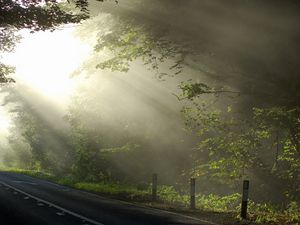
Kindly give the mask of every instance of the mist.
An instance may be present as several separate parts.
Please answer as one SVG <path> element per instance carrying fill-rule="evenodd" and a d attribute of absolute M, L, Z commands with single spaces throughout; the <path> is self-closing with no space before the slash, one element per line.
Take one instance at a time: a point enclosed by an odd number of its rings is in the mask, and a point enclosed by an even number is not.
<path fill-rule="evenodd" d="M 67 174 L 86 181 L 110 181 L 138 183 L 148 183 L 152 173 L 158 173 L 162 184 L 175 186 L 179 191 L 187 191 L 189 176 L 197 176 L 205 182 L 198 190 L 203 193 L 232 194 L 239 188 L 238 183 L 247 176 L 266 189 L 253 194 L 253 198 L 261 199 L 261 195 L 273 185 L 280 186 L 266 197 L 282 201 L 283 182 L 273 171 L 275 149 L 280 147 L 276 154 L 284 153 L 288 129 L 282 125 L 267 124 L 272 128 L 267 138 L 260 133 L 262 127 L 251 126 L 246 122 L 253 119 L 252 111 L 254 107 L 260 108 L 283 107 L 288 110 L 299 107 L 300 87 L 300 26 L 299 1 L 258 1 L 236 0 L 227 1 L 215 0 L 190 1 L 170 0 L 122 0 L 117 4 L 108 1 L 103 3 L 91 2 L 90 6 L 91 18 L 79 24 L 47 33 L 26 34 L 24 39 L 7 60 L 11 64 L 16 63 L 15 84 L 1 89 L 4 96 L 3 107 L 10 112 L 11 120 L 10 135 L 7 140 L 8 146 L 2 156 L 2 162 L 8 166 L 19 166 L 29 169 L 36 169 L 59 174 Z M 170 50 L 157 68 L 152 69 L 139 57 L 128 62 L 129 70 L 125 72 L 96 67 L 113 55 L 109 49 L 98 51 L 95 46 L 108 34 L 114 33 L 123 24 L 133 27 L 141 27 L 145 33 L 159 39 L 168 40 L 175 49 L 174 53 Z M 196 175 L 197 168 L 213 168 L 209 164 L 212 154 L 209 147 L 206 140 L 233 133 L 236 137 L 250 129 L 256 129 L 261 144 L 245 145 L 250 151 L 232 155 L 237 159 L 249 154 L 251 166 L 242 169 L 249 171 L 229 178 L 220 173 L 218 177 L 210 174 L 209 169 Z M 203 82 L 215 90 L 226 90 L 231 94 L 217 95 L 205 94 L 192 99 L 180 98 L 182 94 L 181 83 Z M 178 57 L 182 57 L 180 71 L 172 74 L 172 65 L 178 61 Z M 217 145 L 221 159 L 227 155 L 226 146 Z M 275 141 L 275 130 L 279 130 L 282 141 Z M 254 153 L 254 147 L 260 150 L 261 146 L 272 146 Z M 196 152 L 202 146 L 207 147 L 207 152 Z M 238 121 L 236 126 L 226 123 L 234 120 Z M 162 54 L 155 45 L 152 51 Z M 35 55 L 31 59 L 26 59 L 28 53 Z M 283 163 L 279 169 L 285 170 L 287 166 Z M 255 160 L 264 166 L 259 168 Z M 300 121 L 296 114 L 295 121 Z"/>
<path fill-rule="evenodd" d="M 135 22 L 149 27 L 155 27 L 159 31 L 164 30 L 165 35 L 184 46 L 189 46 L 193 55 L 185 63 L 199 74 L 204 74 L 213 80 L 240 91 L 248 100 L 248 105 L 260 104 L 264 105 L 283 104 L 299 105 L 298 97 L 299 83 L 299 38 L 300 34 L 299 27 L 299 1 L 219 1 L 190 1 L 186 2 L 180 1 L 121 1 L 118 8 L 107 2 L 104 7 L 96 6 L 91 10 L 96 12 L 102 8 L 107 11 L 115 11 L 114 15 L 127 19 L 136 18 Z"/>

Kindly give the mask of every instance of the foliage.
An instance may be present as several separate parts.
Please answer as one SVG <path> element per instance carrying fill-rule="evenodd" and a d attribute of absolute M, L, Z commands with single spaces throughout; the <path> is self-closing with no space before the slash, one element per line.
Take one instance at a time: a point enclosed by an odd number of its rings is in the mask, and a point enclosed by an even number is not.
<path fill-rule="evenodd" d="M 193 126 L 200 138 L 195 155 L 205 155 L 204 160 L 198 160 L 198 166 L 195 167 L 193 172 L 196 176 L 204 173 L 217 179 L 221 182 L 234 182 L 239 180 L 247 175 L 247 169 L 253 165 L 258 149 L 260 140 L 265 137 L 259 133 L 243 124 L 235 118 L 230 110 L 223 113 L 218 110 L 211 110 L 206 105 L 195 102 L 191 107 L 184 107 L 183 112 L 186 117 L 187 125 Z"/>
<path fill-rule="evenodd" d="M 238 186 L 242 179 L 248 178 L 252 176 L 253 171 L 263 170 L 267 171 L 268 180 L 272 179 L 278 183 L 284 183 L 285 194 L 288 199 L 298 201 L 299 197 L 299 189 L 300 185 L 299 180 L 300 167 L 299 154 L 299 140 L 300 134 L 299 125 L 300 111 L 298 107 L 289 109 L 283 107 L 263 108 L 265 109 L 254 108 L 248 120 L 244 120 L 242 115 L 235 114 L 230 106 L 225 111 L 217 110 L 212 104 L 210 107 L 206 104 L 196 101 L 185 107 L 182 111 L 186 119 L 186 123 L 190 129 L 196 132 L 199 137 L 199 142 L 192 157 L 195 159 L 195 165 L 191 172 L 195 176 L 201 177 L 205 176 L 230 185 Z M 275 151 L 276 157 L 274 163 L 262 161 L 262 158 L 267 154 L 271 154 L 270 151 Z"/>
<path fill-rule="evenodd" d="M 149 194 L 147 191 L 137 190 L 137 188 L 133 186 L 128 185 L 124 185 L 113 183 L 76 183 L 74 186 L 79 189 L 80 189 L 96 193 L 102 193 L 110 195 L 118 196 L 120 197 L 125 196 L 130 199 L 145 198 L 143 199 L 148 198 Z"/>
<path fill-rule="evenodd" d="M 222 212 L 226 212 L 232 210 L 236 210 L 236 209 L 240 203 L 241 197 L 241 195 L 237 193 L 234 194 L 225 196 L 220 196 L 213 194 L 206 195 L 202 194 L 197 194 L 196 197 L 196 204 L 198 209 L 205 210 Z M 165 203 L 181 204 L 187 206 L 185 207 L 189 207 L 190 196 L 187 194 L 180 194 L 173 186 L 169 186 L 163 185 L 158 187 L 158 194 L 160 201 L 167 202 Z"/>
<path fill-rule="evenodd" d="M 136 185 L 110 182 L 82 182 L 71 175 L 63 176 L 57 176 L 39 171 L 18 169 L 14 168 L 0 168 L 8 171 L 23 174 L 61 184 L 82 190 L 113 197 L 121 199 L 146 202 L 151 201 L 151 190 L 149 186 L 141 190 Z M 250 201 L 248 205 L 249 217 L 251 224 L 277 224 L 284 225 L 282 224 L 295 225 L 300 223 L 300 213 L 299 208 L 296 202 L 290 202 L 286 209 L 281 210 L 280 208 L 274 205 L 266 203 L 257 203 Z M 196 205 L 198 209 L 206 211 L 221 212 L 234 212 L 238 215 L 240 211 L 241 194 L 235 193 L 230 195 L 220 196 L 212 194 L 207 195 L 201 194 L 196 194 Z M 162 185 L 163 186 L 158 186 L 158 191 L 159 201 L 168 204 L 175 206 L 182 205 L 189 207 L 189 195 L 185 194 L 180 194 L 174 187 Z"/>
<path fill-rule="evenodd" d="M 250 216 L 251 220 L 255 221 L 258 224 L 266 224 L 264 223 L 273 224 L 283 224 L 296 225 L 300 223 L 300 213 L 298 205 L 296 202 L 290 202 L 285 209 L 281 209 L 279 206 L 273 205 L 269 203 L 254 203 L 253 201 L 249 201 L 249 209 L 248 209 Z"/>
<path fill-rule="evenodd" d="M 43 172 L 39 170 L 34 170 L 22 169 L 10 167 L 6 168 L 0 168 L 3 170 L 10 172 L 17 173 L 34 177 L 44 180 L 53 181 L 53 182 L 57 181 L 57 177 L 54 175 L 49 173 Z"/>
<path fill-rule="evenodd" d="M 86 181 L 107 181 L 118 178 L 121 179 L 125 179 L 122 171 L 116 166 L 114 166 L 114 161 L 120 164 L 130 158 L 130 157 L 139 147 L 139 145 L 131 143 L 132 139 L 128 134 L 126 128 L 117 130 L 106 124 L 104 120 L 99 118 L 96 122 L 93 116 L 86 117 L 87 112 L 83 106 L 90 102 L 82 102 L 81 107 L 69 109 L 68 121 L 71 126 L 71 138 L 75 156 L 75 161 L 72 167 L 73 172 L 75 176 Z M 96 109 L 93 113 L 99 114 Z"/>
<path fill-rule="evenodd" d="M 280 177 L 284 179 L 288 187 L 285 193 L 289 198 L 295 200 L 299 201 L 300 191 L 300 146 L 300 108 L 297 107 L 290 109 L 283 107 L 276 107 L 269 109 L 262 109 L 254 108 L 254 118 L 258 125 L 260 132 L 268 133 L 270 137 L 275 134 L 277 136 L 276 141 L 277 148 L 281 147 L 281 151 L 277 153 L 277 160 L 274 166 L 274 172 Z"/>
<path fill-rule="evenodd" d="M 160 200 L 164 202 L 174 203 L 188 205 L 188 203 L 189 199 L 187 195 L 180 195 L 176 189 L 173 186 L 161 185 L 157 187 L 159 188 L 158 189 L 157 192 Z"/>
<path fill-rule="evenodd" d="M 10 129 L 10 134 L 8 138 L 10 145 L 16 156 L 16 161 L 20 163 L 17 164 L 23 168 L 34 169 L 48 171 L 55 173 L 67 172 L 72 162 L 72 151 L 69 144 L 68 132 L 67 129 L 57 129 L 54 124 L 50 122 L 43 112 L 38 109 L 35 104 L 29 101 L 15 89 L 8 87 L 1 89 L 7 93 L 3 104 L 12 106 L 11 110 L 13 125 Z M 24 88 L 22 93 L 31 92 L 25 88 Z M 42 101 L 37 96 L 35 100 L 37 102 Z M 62 126 L 64 121 L 60 121 Z M 48 111 L 48 116 L 51 114 Z"/>
<path fill-rule="evenodd" d="M 14 82 L 14 81 L 12 78 L 6 77 L 10 74 L 14 73 L 15 71 L 14 67 L 10 66 L 0 63 L 0 83 L 7 83 Z"/>
<path fill-rule="evenodd" d="M 239 193 L 235 193 L 230 195 L 224 196 L 220 196 L 212 194 L 206 195 L 202 195 L 200 194 L 196 196 L 196 200 L 197 206 L 202 209 L 207 210 L 217 211 L 221 212 L 232 211 L 236 210 L 236 209 L 240 204 L 241 199 L 241 195 Z"/>
<path fill-rule="evenodd" d="M 15 1 L 9 0 L 5 0 L 1 2 L 1 6 L 0 11 L 2 16 L 0 21 L 1 27 L 6 28 L 13 27 L 17 29 L 21 29 L 25 28 L 29 29 L 33 31 L 45 30 L 50 28 L 52 29 L 62 24 L 71 23 L 77 23 L 83 19 L 87 18 L 87 15 L 83 14 L 76 15 L 71 12 L 66 12 L 62 10 L 59 5 L 58 1 L 46 1 L 40 0 L 36 1 L 28 0 Z M 82 4 L 82 10 L 86 11 L 85 7 Z"/>
<path fill-rule="evenodd" d="M 210 87 L 206 84 L 201 82 L 194 82 L 191 80 L 187 81 L 189 82 L 181 82 L 179 85 L 179 90 L 180 88 L 182 92 L 180 96 L 175 96 L 179 99 L 177 100 L 190 100 L 192 101 L 197 98 L 204 94 L 212 94 L 216 96 L 220 96 L 218 95 L 225 93 L 238 94 L 240 93 L 224 89 L 224 87 L 220 88 L 214 88 Z"/>
<path fill-rule="evenodd" d="M 283 183 L 287 202 L 292 201 L 285 211 L 281 212 L 271 205 L 262 203 L 250 203 L 250 209 L 257 222 L 278 222 L 282 220 L 297 224 L 299 220 L 299 209 L 297 203 L 300 197 L 300 107 L 288 108 L 284 107 L 262 108 L 253 108 L 246 116 L 237 113 L 230 107 L 210 105 L 199 102 L 199 97 L 205 94 L 217 96 L 221 93 L 235 93 L 222 88 L 212 88 L 201 82 L 181 82 L 179 86 L 182 92 L 178 99 L 190 100 L 189 104 L 181 110 L 185 117 L 187 127 L 198 135 L 198 143 L 191 157 L 192 167 L 189 175 L 227 185 L 236 190 L 241 180 L 255 175 L 263 170 L 267 172 L 263 180 L 265 186 L 274 176 L 277 183 Z M 30 175 L 52 180 L 62 184 L 98 193 L 129 196 L 133 198 L 149 198 L 149 190 L 140 190 L 133 185 L 120 184 L 115 182 L 131 179 L 123 171 L 122 164 L 129 165 L 137 172 L 143 167 L 141 158 L 148 158 L 140 150 L 146 146 L 143 142 L 146 138 L 139 138 L 144 134 L 141 130 L 138 138 L 126 128 L 131 125 L 130 121 L 119 120 L 122 126 L 114 127 L 107 125 L 101 117 L 101 103 L 83 94 L 74 105 L 66 118 L 70 126 L 70 136 L 50 126 L 37 109 L 16 93 L 14 95 L 7 96 L 18 106 L 13 110 L 17 115 L 14 120 L 15 126 L 10 140 L 19 160 L 26 158 L 26 162 L 21 167 L 51 172 L 57 174 L 63 172 L 64 177 L 55 177 L 38 172 L 28 173 Z M 171 41 L 165 32 L 142 26 L 137 26 L 127 21 L 117 21 L 109 31 L 99 31 L 95 52 L 107 53 L 106 58 L 97 64 L 97 68 L 125 72 L 129 71 L 131 63 L 140 60 L 148 68 L 154 71 L 161 77 L 170 73 L 174 75 L 182 73 L 186 57 L 190 51 L 184 46 Z M 51 1 L 39 5 L 32 1 L 8 1 L 0 2 L 0 51 L 12 51 L 19 38 L 16 33 L 19 29 L 26 28 L 33 32 L 48 29 L 53 29 L 64 23 L 76 23 L 87 17 L 87 2 L 83 0 L 76 1 L 76 5 L 82 7 L 82 12 L 75 13 L 64 5 Z M 198 194 L 196 198 L 198 207 L 205 210 L 224 211 L 237 209 L 240 198 L 239 193 L 226 196 Z M 161 185 L 158 190 L 161 202 L 189 204 L 189 196 L 178 192 L 175 187 L 168 185 Z M 0 82 L 4 83 L 14 81 L 6 76 L 14 72 L 13 68 L 0 63 Z M 263 162 L 264 155 L 272 155 L 275 151 L 276 155 L 274 162 Z M 53 146 L 53 140 L 59 140 L 57 146 Z"/>
<path fill-rule="evenodd" d="M 98 63 L 97 68 L 102 69 L 108 69 L 115 71 L 128 72 L 130 67 L 130 63 L 136 60 L 141 60 L 148 68 L 150 70 L 156 71 L 156 72 L 160 78 L 168 73 L 164 71 L 164 67 L 168 67 L 168 70 L 174 75 L 181 73 L 183 69 L 183 64 L 188 50 L 183 46 L 177 44 L 169 40 L 167 36 L 165 36 L 164 32 L 157 31 L 151 27 L 144 27 L 140 25 L 137 25 L 132 22 L 126 21 L 118 21 L 113 26 L 109 32 L 105 32 L 99 33 L 97 43 L 95 46 L 95 51 L 98 52 L 108 50 L 109 57 Z"/>
<path fill-rule="evenodd" d="M 293 201 L 294 202 L 290 202 L 290 204 L 289 204 L 287 209 L 285 211 L 284 209 L 284 214 L 288 221 L 288 222 L 296 224 L 300 224 L 300 211 L 298 203 Z"/>

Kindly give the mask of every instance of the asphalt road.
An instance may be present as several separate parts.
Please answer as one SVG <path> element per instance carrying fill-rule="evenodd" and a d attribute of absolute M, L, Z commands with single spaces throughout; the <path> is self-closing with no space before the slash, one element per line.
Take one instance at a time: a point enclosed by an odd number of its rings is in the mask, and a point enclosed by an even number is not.
<path fill-rule="evenodd" d="M 93 194 L 59 185 L 27 176 L 8 172 L 0 172 L 0 224 L 3 225 L 99 225 L 209 225 L 205 221 L 161 210 L 154 209 L 120 201 L 106 198 Z"/>

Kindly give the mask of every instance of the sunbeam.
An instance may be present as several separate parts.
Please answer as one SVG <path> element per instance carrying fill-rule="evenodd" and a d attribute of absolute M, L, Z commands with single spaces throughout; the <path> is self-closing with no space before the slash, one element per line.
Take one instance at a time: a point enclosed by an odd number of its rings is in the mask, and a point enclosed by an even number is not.
<path fill-rule="evenodd" d="M 21 32 L 23 38 L 13 53 L 9 54 L 5 57 L 5 61 L 10 64 L 16 66 L 15 80 L 20 84 L 25 85 L 45 97 L 57 102 L 62 103 L 66 100 L 71 93 L 77 80 L 75 79 L 71 79 L 70 74 L 81 64 L 83 59 L 87 56 L 92 49 L 89 45 L 83 43 L 78 39 L 73 36 L 73 32 L 74 28 L 64 28 L 53 32 L 48 31 L 29 34 L 27 30 Z"/>

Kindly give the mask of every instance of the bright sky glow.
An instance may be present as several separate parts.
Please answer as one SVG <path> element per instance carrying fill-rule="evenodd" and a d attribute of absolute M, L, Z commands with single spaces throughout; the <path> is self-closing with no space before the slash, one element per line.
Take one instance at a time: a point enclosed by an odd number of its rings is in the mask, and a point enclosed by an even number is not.
<path fill-rule="evenodd" d="M 16 67 L 16 74 L 12 77 L 17 81 L 17 89 L 22 95 L 22 88 L 18 88 L 19 87 L 26 86 L 35 93 L 47 99 L 52 105 L 48 107 L 55 106 L 57 111 L 64 111 L 68 105 L 68 100 L 81 78 L 70 78 L 71 73 L 78 68 L 82 64 L 84 59 L 90 54 L 93 49 L 91 45 L 85 44 L 73 35 L 74 27 L 53 31 L 55 32 L 39 32 L 32 34 L 26 31 L 21 31 L 23 38 L 19 44 L 16 47 L 14 53 L 9 53 L 1 54 L 2 62 Z M 11 123 L 10 115 L 6 111 L 3 105 L 0 109 L 0 138 L 6 136 L 8 133 L 8 129 Z M 1 100 L 4 96 L 0 96 Z"/>
<path fill-rule="evenodd" d="M 51 32 L 40 32 L 32 34 L 25 32 L 21 33 L 24 37 L 21 42 L 17 47 L 14 53 L 8 54 L 4 61 L 16 67 L 16 71 L 15 78 L 17 82 L 28 86 L 38 93 L 50 99 L 61 103 L 66 100 L 73 90 L 75 79 L 71 79 L 70 75 L 74 70 L 80 66 L 84 58 L 87 57 L 93 47 L 83 43 L 78 39 L 74 37 L 72 33 L 74 28 L 69 28 Z"/>
<path fill-rule="evenodd" d="M 1 134 L 2 132 L 7 130 L 9 128 L 10 124 L 9 120 L 6 116 L 0 115 L 1 116 L 0 119 L 0 130 Z"/>

